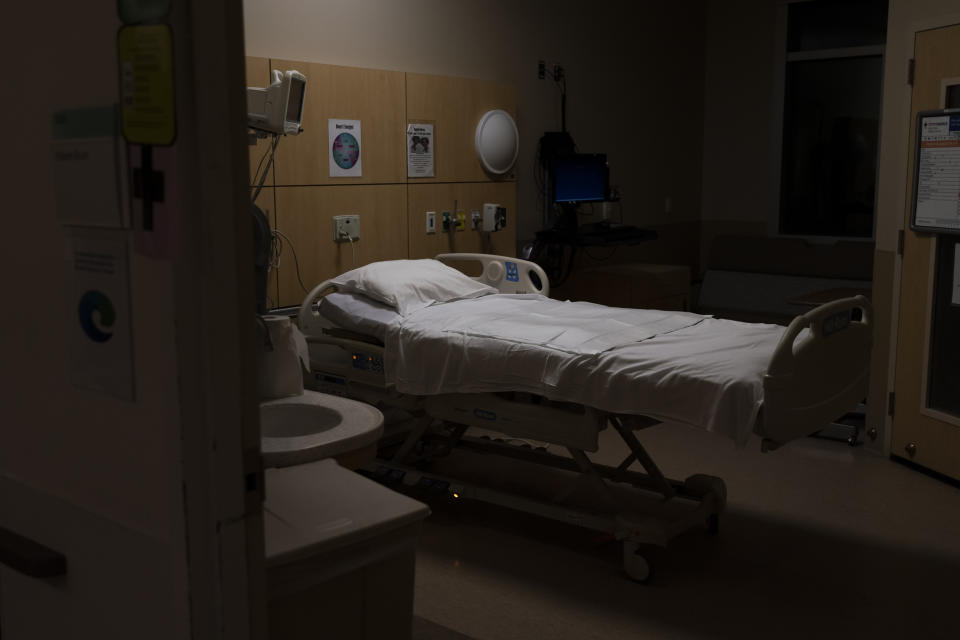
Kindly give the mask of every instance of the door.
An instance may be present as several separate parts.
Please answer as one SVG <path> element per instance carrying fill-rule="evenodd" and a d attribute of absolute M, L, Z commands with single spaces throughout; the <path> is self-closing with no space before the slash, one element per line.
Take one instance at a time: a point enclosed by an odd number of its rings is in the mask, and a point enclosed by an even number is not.
<path fill-rule="evenodd" d="M 951 302 L 951 288 L 956 287 L 955 262 L 960 260 L 960 236 L 924 234 L 910 230 L 911 203 L 907 201 L 901 279 L 900 308 L 891 453 L 953 478 L 960 478 L 960 381 L 960 307 Z M 915 144 L 917 112 L 960 106 L 960 24 L 916 33 L 910 140 Z M 911 155 L 908 166 L 908 195 L 913 192 L 914 158 L 911 144 Z"/>
<path fill-rule="evenodd" d="M 243 87 L 242 6 L 240 0 L 151 2 L 58 0 L 44 3 L 19 2 L 7 7 L 0 55 L 7 65 L 0 116 L 4 125 L 3 200 L 3 328 L 0 337 L 0 634 L 3 640 L 62 638 L 256 638 L 263 557 L 257 466 L 253 304 Z M 145 228 L 141 190 L 139 213 L 123 213 L 123 190 L 132 174 L 119 159 L 126 146 L 117 136 L 119 15 L 124 6 L 133 11 L 162 11 L 141 34 L 169 30 L 171 47 L 137 50 L 173 71 L 175 139 L 154 149 L 154 224 Z M 170 225 L 179 216 L 179 232 Z"/>

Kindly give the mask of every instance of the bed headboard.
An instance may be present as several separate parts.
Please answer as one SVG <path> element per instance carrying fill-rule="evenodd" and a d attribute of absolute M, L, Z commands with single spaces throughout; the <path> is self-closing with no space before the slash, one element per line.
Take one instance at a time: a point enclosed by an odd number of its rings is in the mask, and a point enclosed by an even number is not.
<path fill-rule="evenodd" d="M 535 263 L 516 258 L 485 254 L 467 253 L 438 254 L 435 259 L 452 266 L 456 263 L 480 263 L 482 270 L 480 276 L 470 276 L 475 280 L 496 288 L 502 293 L 537 293 L 549 296 L 549 281 L 543 269 Z"/>

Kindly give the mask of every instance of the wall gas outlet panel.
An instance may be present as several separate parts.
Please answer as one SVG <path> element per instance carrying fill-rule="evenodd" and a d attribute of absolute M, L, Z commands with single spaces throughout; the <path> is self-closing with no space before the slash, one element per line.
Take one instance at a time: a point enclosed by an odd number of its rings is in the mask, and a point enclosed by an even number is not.
<path fill-rule="evenodd" d="M 482 231 L 489 232 L 497 231 L 506 227 L 506 208 L 498 204 L 486 203 L 483 206 Z"/>
<path fill-rule="evenodd" d="M 432 234 L 436 232 L 436 212 L 432 211 L 428 211 L 426 214 L 426 234 Z"/>
<path fill-rule="evenodd" d="M 448 211 L 443 211 L 441 215 L 442 215 L 442 231 L 446 232 L 450 231 L 451 219 L 451 213 Z"/>
<path fill-rule="evenodd" d="M 334 228 L 333 230 L 335 242 L 346 242 L 359 240 L 360 234 L 360 219 L 359 215 L 339 215 L 333 217 Z"/>
<path fill-rule="evenodd" d="M 466 212 L 463 210 L 458 210 L 456 213 L 456 221 L 455 219 L 456 227 L 456 232 L 465 231 L 466 227 Z"/>
<path fill-rule="evenodd" d="M 481 214 L 479 210 L 471 210 L 471 230 L 477 230 L 481 228 L 481 222 L 482 218 Z"/>

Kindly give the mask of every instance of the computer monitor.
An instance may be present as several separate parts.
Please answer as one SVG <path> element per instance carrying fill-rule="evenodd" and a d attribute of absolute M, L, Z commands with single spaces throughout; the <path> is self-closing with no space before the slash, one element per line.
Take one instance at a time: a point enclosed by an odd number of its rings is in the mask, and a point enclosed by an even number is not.
<path fill-rule="evenodd" d="M 287 135 L 298 135 L 301 130 L 301 121 L 305 96 L 306 77 L 293 69 L 282 73 L 277 70 L 272 70 L 272 83 L 267 88 L 247 87 L 248 127 L 268 134 Z"/>
<path fill-rule="evenodd" d="M 555 158 L 552 165 L 553 202 L 560 203 L 597 202 L 606 200 L 609 189 L 609 170 L 605 154 L 573 154 Z"/>
<path fill-rule="evenodd" d="M 305 95 L 305 81 L 302 77 L 292 76 L 290 80 L 290 85 L 287 104 L 287 112 L 285 118 L 285 126 L 289 129 L 295 128 L 299 132 Z"/>

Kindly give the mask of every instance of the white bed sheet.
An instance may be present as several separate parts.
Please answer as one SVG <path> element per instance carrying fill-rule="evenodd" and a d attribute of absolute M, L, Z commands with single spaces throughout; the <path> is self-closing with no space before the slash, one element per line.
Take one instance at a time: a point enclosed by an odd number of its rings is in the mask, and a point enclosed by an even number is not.
<path fill-rule="evenodd" d="M 636 414 L 693 425 L 746 443 L 762 403 L 762 377 L 784 328 L 776 325 L 735 322 L 694 314 L 605 307 L 581 302 L 562 302 L 535 295 L 494 295 L 426 307 L 404 318 L 375 309 L 375 313 L 364 312 L 370 305 L 347 300 L 350 294 L 330 294 L 320 306 L 320 313 L 342 327 L 384 337 L 386 379 L 404 393 L 423 395 L 509 391 L 524 391 L 617 413 Z M 523 324 L 523 315 L 536 318 L 532 324 Z"/>
<path fill-rule="evenodd" d="M 382 342 L 385 340 L 387 327 L 394 323 L 399 321 L 402 317 L 394 308 L 357 294 L 333 292 L 327 295 L 322 299 L 318 307 L 319 314 L 339 327 L 359 333 L 375 337 Z"/>

